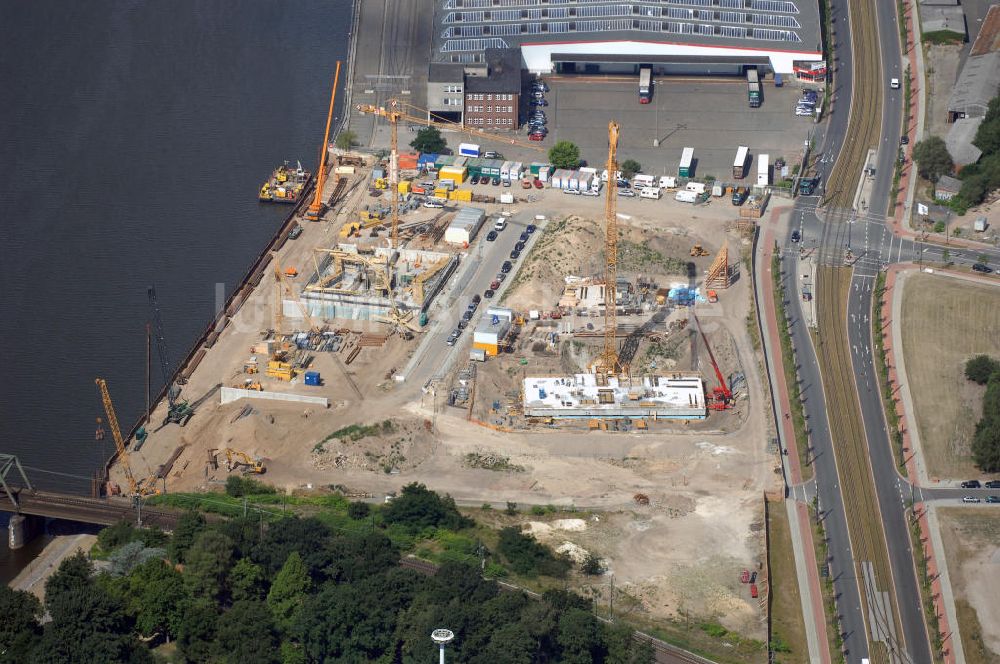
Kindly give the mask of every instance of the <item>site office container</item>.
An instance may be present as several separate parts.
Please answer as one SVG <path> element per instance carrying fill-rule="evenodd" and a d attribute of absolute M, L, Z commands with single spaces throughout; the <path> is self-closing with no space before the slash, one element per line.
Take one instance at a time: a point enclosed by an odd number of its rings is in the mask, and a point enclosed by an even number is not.
<path fill-rule="evenodd" d="M 693 203 L 697 201 L 698 195 L 696 192 L 688 190 L 680 190 L 676 192 L 675 197 L 674 197 L 676 201 L 688 203 Z"/>
<path fill-rule="evenodd" d="M 758 155 L 757 170 L 757 186 L 768 186 L 770 183 L 770 170 L 769 155 L 765 154 Z"/>
<path fill-rule="evenodd" d="M 467 178 L 467 170 L 464 166 L 460 167 L 450 166 L 439 169 L 439 179 L 444 180 L 453 180 L 455 184 L 462 184 Z"/>
<path fill-rule="evenodd" d="M 749 150 L 748 146 L 739 146 L 733 165 L 733 177 L 736 179 L 742 179 L 746 176 L 747 170 L 747 163 L 749 154 L 748 150 Z"/>
<path fill-rule="evenodd" d="M 683 148 L 681 160 L 679 165 L 678 174 L 679 177 L 691 177 L 693 159 L 694 155 L 694 149 L 690 147 Z"/>
<path fill-rule="evenodd" d="M 505 161 L 502 165 L 500 171 L 500 176 L 502 180 L 510 180 L 510 174 L 511 170 L 515 163 L 511 161 Z"/>
<path fill-rule="evenodd" d="M 582 191 L 587 190 L 592 188 L 592 184 L 595 178 L 595 174 L 588 172 L 584 172 L 581 170 L 578 177 L 578 188 Z"/>
<path fill-rule="evenodd" d="M 549 175 L 551 170 L 551 166 L 545 165 L 540 168 L 538 172 L 538 179 L 543 182 L 549 181 Z"/>
<path fill-rule="evenodd" d="M 480 157 L 480 147 L 478 144 L 464 143 L 460 143 L 459 148 L 459 154 L 464 156 L 475 157 Z"/>
<path fill-rule="evenodd" d="M 640 197 L 654 199 L 659 200 L 661 196 L 660 188 L 656 187 L 644 187 L 640 189 L 639 195 Z"/>
<path fill-rule="evenodd" d="M 696 182 L 688 182 L 685 186 L 685 190 L 693 192 L 696 194 L 702 194 L 706 191 L 706 187 L 704 183 Z"/>
<path fill-rule="evenodd" d="M 676 188 L 676 178 L 673 176 L 661 176 L 659 179 L 659 185 L 661 189 L 671 189 Z"/>
<path fill-rule="evenodd" d="M 511 168 L 509 173 L 509 177 L 512 181 L 520 179 L 521 175 L 523 171 L 523 166 L 522 162 L 514 162 Z"/>
<path fill-rule="evenodd" d="M 633 186 L 643 188 L 652 188 L 657 186 L 657 182 L 655 177 L 651 175 L 641 174 L 636 174 L 633 178 Z"/>
<path fill-rule="evenodd" d="M 569 175 L 568 186 L 564 188 L 576 191 L 580 189 L 579 181 L 580 177 L 579 171 L 572 171 Z"/>

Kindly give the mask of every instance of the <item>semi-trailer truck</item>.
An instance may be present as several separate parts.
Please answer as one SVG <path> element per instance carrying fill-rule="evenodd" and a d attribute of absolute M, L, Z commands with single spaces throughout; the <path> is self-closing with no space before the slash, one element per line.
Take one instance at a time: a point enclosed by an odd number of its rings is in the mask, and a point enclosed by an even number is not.
<path fill-rule="evenodd" d="M 641 66 L 639 73 L 639 100 L 640 104 L 648 104 L 651 102 L 652 94 L 652 71 L 650 66 Z"/>
<path fill-rule="evenodd" d="M 758 72 L 755 68 L 747 69 L 748 93 L 748 97 L 749 107 L 754 108 L 760 107 L 762 99 Z"/>
<path fill-rule="evenodd" d="M 748 156 L 749 155 L 747 146 L 739 146 L 733 166 L 733 177 L 736 179 L 742 179 L 746 176 Z"/>

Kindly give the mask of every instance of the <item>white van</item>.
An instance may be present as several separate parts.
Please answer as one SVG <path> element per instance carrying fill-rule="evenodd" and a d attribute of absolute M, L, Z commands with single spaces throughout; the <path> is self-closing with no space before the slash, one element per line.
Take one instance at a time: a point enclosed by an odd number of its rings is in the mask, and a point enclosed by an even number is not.
<path fill-rule="evenodd" d="M 500 216 L 495 222 L 494 226 L 494 230 L 499 232 L 504 230 L 506 226 L 507 221 L 506 217 Z"/>
<path fill-rule="evenodd" d="M 696 194 L 702 194 L 705 192 L 706 188 L 704 183 L 696 182 L 688 182 L 685 187 L 686 191 L 693 192 Z"/>
<path fill-rule="evenodd" d="M 659 187 L 642 187 L 639 191 L 639 196 L 645 198 L 649 198 L 657 200 L 661 198 L 661 193 Z"/>
<path fill-rule="evenodd" d="M 659 185 L 661 189 L 671 189 L 676 188 L 676 178 L 673 176 L 661 176 L 659 179 Z"/>
<path fill-rule="evenodd" d="M 632 185 L 637 188 L 651 188 L 656 186 L 657 182 L 655 177 L 651 175 L 641 174 L 637 174 L 633 176 Z"/>
<path fill-rule="evenodd" d="M 681 190 L 675 193 L 675 200 L 686 203 L 695 203 L 697 199 L 698 194 L 693 191 L 687 190 Z"/>

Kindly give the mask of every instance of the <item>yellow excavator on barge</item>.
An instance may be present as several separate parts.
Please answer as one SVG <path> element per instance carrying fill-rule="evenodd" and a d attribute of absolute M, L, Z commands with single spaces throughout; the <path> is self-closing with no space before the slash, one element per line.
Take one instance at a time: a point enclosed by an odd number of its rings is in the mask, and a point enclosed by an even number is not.
<path fill-rule="evenodd" d="M 259 194 L 259 201 L 292 204 L 297 203 L 302 195 L 311 174 L 303 169 L 301 163 L 297 161 L 297 168 L 293 169 L 289 167 L 287 160 L 283 165 L 274 170 L 271 176 L 261 187 Z"/>

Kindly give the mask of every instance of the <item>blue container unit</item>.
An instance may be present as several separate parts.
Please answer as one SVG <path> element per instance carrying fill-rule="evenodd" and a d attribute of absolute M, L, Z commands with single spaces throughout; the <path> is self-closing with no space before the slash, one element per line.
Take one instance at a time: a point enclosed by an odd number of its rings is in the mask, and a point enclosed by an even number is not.
<path fill-rule="evenodd" d="M 304 384 L 311 386 L 318 386 L 322 385 L 320 373 L 315 371 L 307 371 L 304 375 Z"/>

